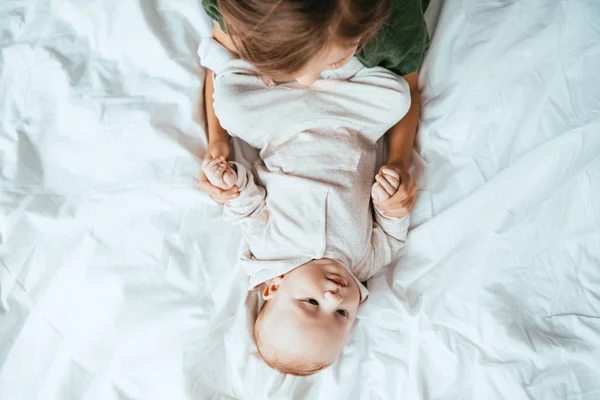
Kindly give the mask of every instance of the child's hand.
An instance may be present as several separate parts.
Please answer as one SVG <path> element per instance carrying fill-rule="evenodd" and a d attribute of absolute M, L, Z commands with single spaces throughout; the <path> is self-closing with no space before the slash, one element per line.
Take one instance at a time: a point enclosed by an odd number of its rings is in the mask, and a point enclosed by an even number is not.
<path fill-rule="evenodd" d="M 237 176 L 235 172 L 227 163 L 224 157 L 219 157 L 211 160 L 207 159 L 203 160 L 202 169 L 205 176 L 212 185 L 224 190 L 231 188 L 235 183 L 237 179 Z"/>
<path fill-rule="evenodd" d="M 200 173 L 199 184 L 200 189 L 209 193 L 212 199 L 219 203 L 223 204 L 239 196 L 238 189 L 235 185 L 226 190 L 224 190 L 210 183 L 203 170 L 201 169 Z M 220 142 L 210 143 L 204 159 L 203 164 L 208 161 L 209 162 L 222 156 L 226 161 L 230 154 L 230 147 L 228 141 L 218 141 Z"/>
<path fill-rule="evenodd" d="M 385 215 L 391 217 L 400 218 L 410 214 L 416 200 L 417 186 L 408 172 L 402 166 L 395 164 L 389 164 L 382 167 L 379 173 L 376 177 L 377 182 L 373 186 L 372 190 L 373 204 Z"/>
<path fill-rule="evenodd" d="M 400 183 L 400 179 L 399 175 L 396 171 L 389 169 L 383 169 L 375 176 L 376 182 L 373 184 L 371 193 L 373 201 L 378 203 L 384 202 L 394 195 L 398 189 Z"/>

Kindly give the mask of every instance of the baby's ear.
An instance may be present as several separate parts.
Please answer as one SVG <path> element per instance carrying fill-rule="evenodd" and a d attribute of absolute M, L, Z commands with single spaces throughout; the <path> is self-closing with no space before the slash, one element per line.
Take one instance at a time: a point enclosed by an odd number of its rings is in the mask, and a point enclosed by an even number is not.
<path fill-rule="evenodd" d="M 273 298 L 277 292 L 281 283 L 283 279 L 284 275 L 282 275 L 272 279 L 269 281 L 265 282 L 265 285 L 263 289 L 262 294 L 264 300 L 269 300 Z"/>

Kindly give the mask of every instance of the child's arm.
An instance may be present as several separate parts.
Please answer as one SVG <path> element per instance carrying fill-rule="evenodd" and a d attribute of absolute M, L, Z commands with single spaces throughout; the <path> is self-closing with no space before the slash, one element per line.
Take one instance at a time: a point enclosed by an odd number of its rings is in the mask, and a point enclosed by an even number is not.
<path fill-rule="evenodd" d="M 407 114 L 394 126 L 387 133 L 389 152 L 387 164 L 397 164 L 407 171 L 410 167 L 411 163 L 413 147 L 419 120 L 420 114 L 420 94 L 418 84 L 418 71 L 402 77 L 409 84 L 411 103 Z"/>
<path fill-rule="evenodd" d="M 207 68 L 204 89 L 204 100 L 207 125 L 208 147 L 204 160 L 212 160 L 221 157 L 228 159 L 230 155 L 230 138 L 227 132 L 221 125 L 216 116 L 213 105 L 214 101 L 213 96 L 214 92 L 213 71 Z M 200 189 L 208 192 L 214 200 L 222 204 L 236 197 L 238 190 L 237 186 L 224 190 L 211 184 L 201 170 L 199 181 Z M 216 23 L 213 32 L 213 38 L 230 50 L 233 46 L 231 40 L 220 28 Z"/>
<path fill-rule="evenodd" d="M 389 152 L 387 163 L 383 168 L 390 168 L 400 175 L 401 183 L 397 192 L 385 202 L 381 202 L 374 199 L 374 204 L 388 216 L 402 216 L 408 214 L 412 209 L 416 200 L 416 185 L 409 173 L 411 162 L 412 152 L 420 115 L 420 96 L 418 84 L 418 72 L 414 72 L 403 77 L 408 84 L 410 89 L 411 104 L 407 113 L 399 122 L 388 131 L 387 136 Z"/>

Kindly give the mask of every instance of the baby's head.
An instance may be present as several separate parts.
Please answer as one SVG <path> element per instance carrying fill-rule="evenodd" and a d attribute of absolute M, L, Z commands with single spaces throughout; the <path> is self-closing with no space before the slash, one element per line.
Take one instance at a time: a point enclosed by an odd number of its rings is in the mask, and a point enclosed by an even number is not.
<path fill-rule="evenodd" d="M 338 357 L 344 345 L 349 331 L 355 319 L 361 295 L 357 283 L 342 265 L 335 261 L 327 259 L 311 261 L 283 275 L 266 282 L 263 291 L 263 296 L 266 301 L 259 313 L 254 328 L 254 337 L 259 353 L 268 365 L 282 372 L 299 376 L 311 375 L 331 365 Z"/>

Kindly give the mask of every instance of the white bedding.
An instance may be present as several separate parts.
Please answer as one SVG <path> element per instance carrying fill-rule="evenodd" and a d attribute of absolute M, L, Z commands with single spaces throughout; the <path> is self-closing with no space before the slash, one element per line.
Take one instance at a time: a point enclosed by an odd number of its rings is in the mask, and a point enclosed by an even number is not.
<path fill-rule="evenodd" d="M 250 312 L 256 303 L 252 295 L 246 300 L 244 274 L 234 265 L 241 235 L 220 221 L 220 208 L 194 187 L 198 164 L 206 145 L 198 105 L 202 76 L 195 54 L 198 38 L 211 32 L 198 0 L 38 1 L 3 0 L 0 11 L 0 400 L 222 399 L 600 399 L 600 2 L 593 0 L 449 0 L 432 4 L 429 14 L 434 38 L 422 72 L 423 113 L 415 159 L 415 174 L 421 187 L 409 241 L 396 266 L 370 281 L 370 295 L 343 356 L 333 367 L 311 378 L 284 377 L 268 369 L 256 357 L 248 331 Z"/>

